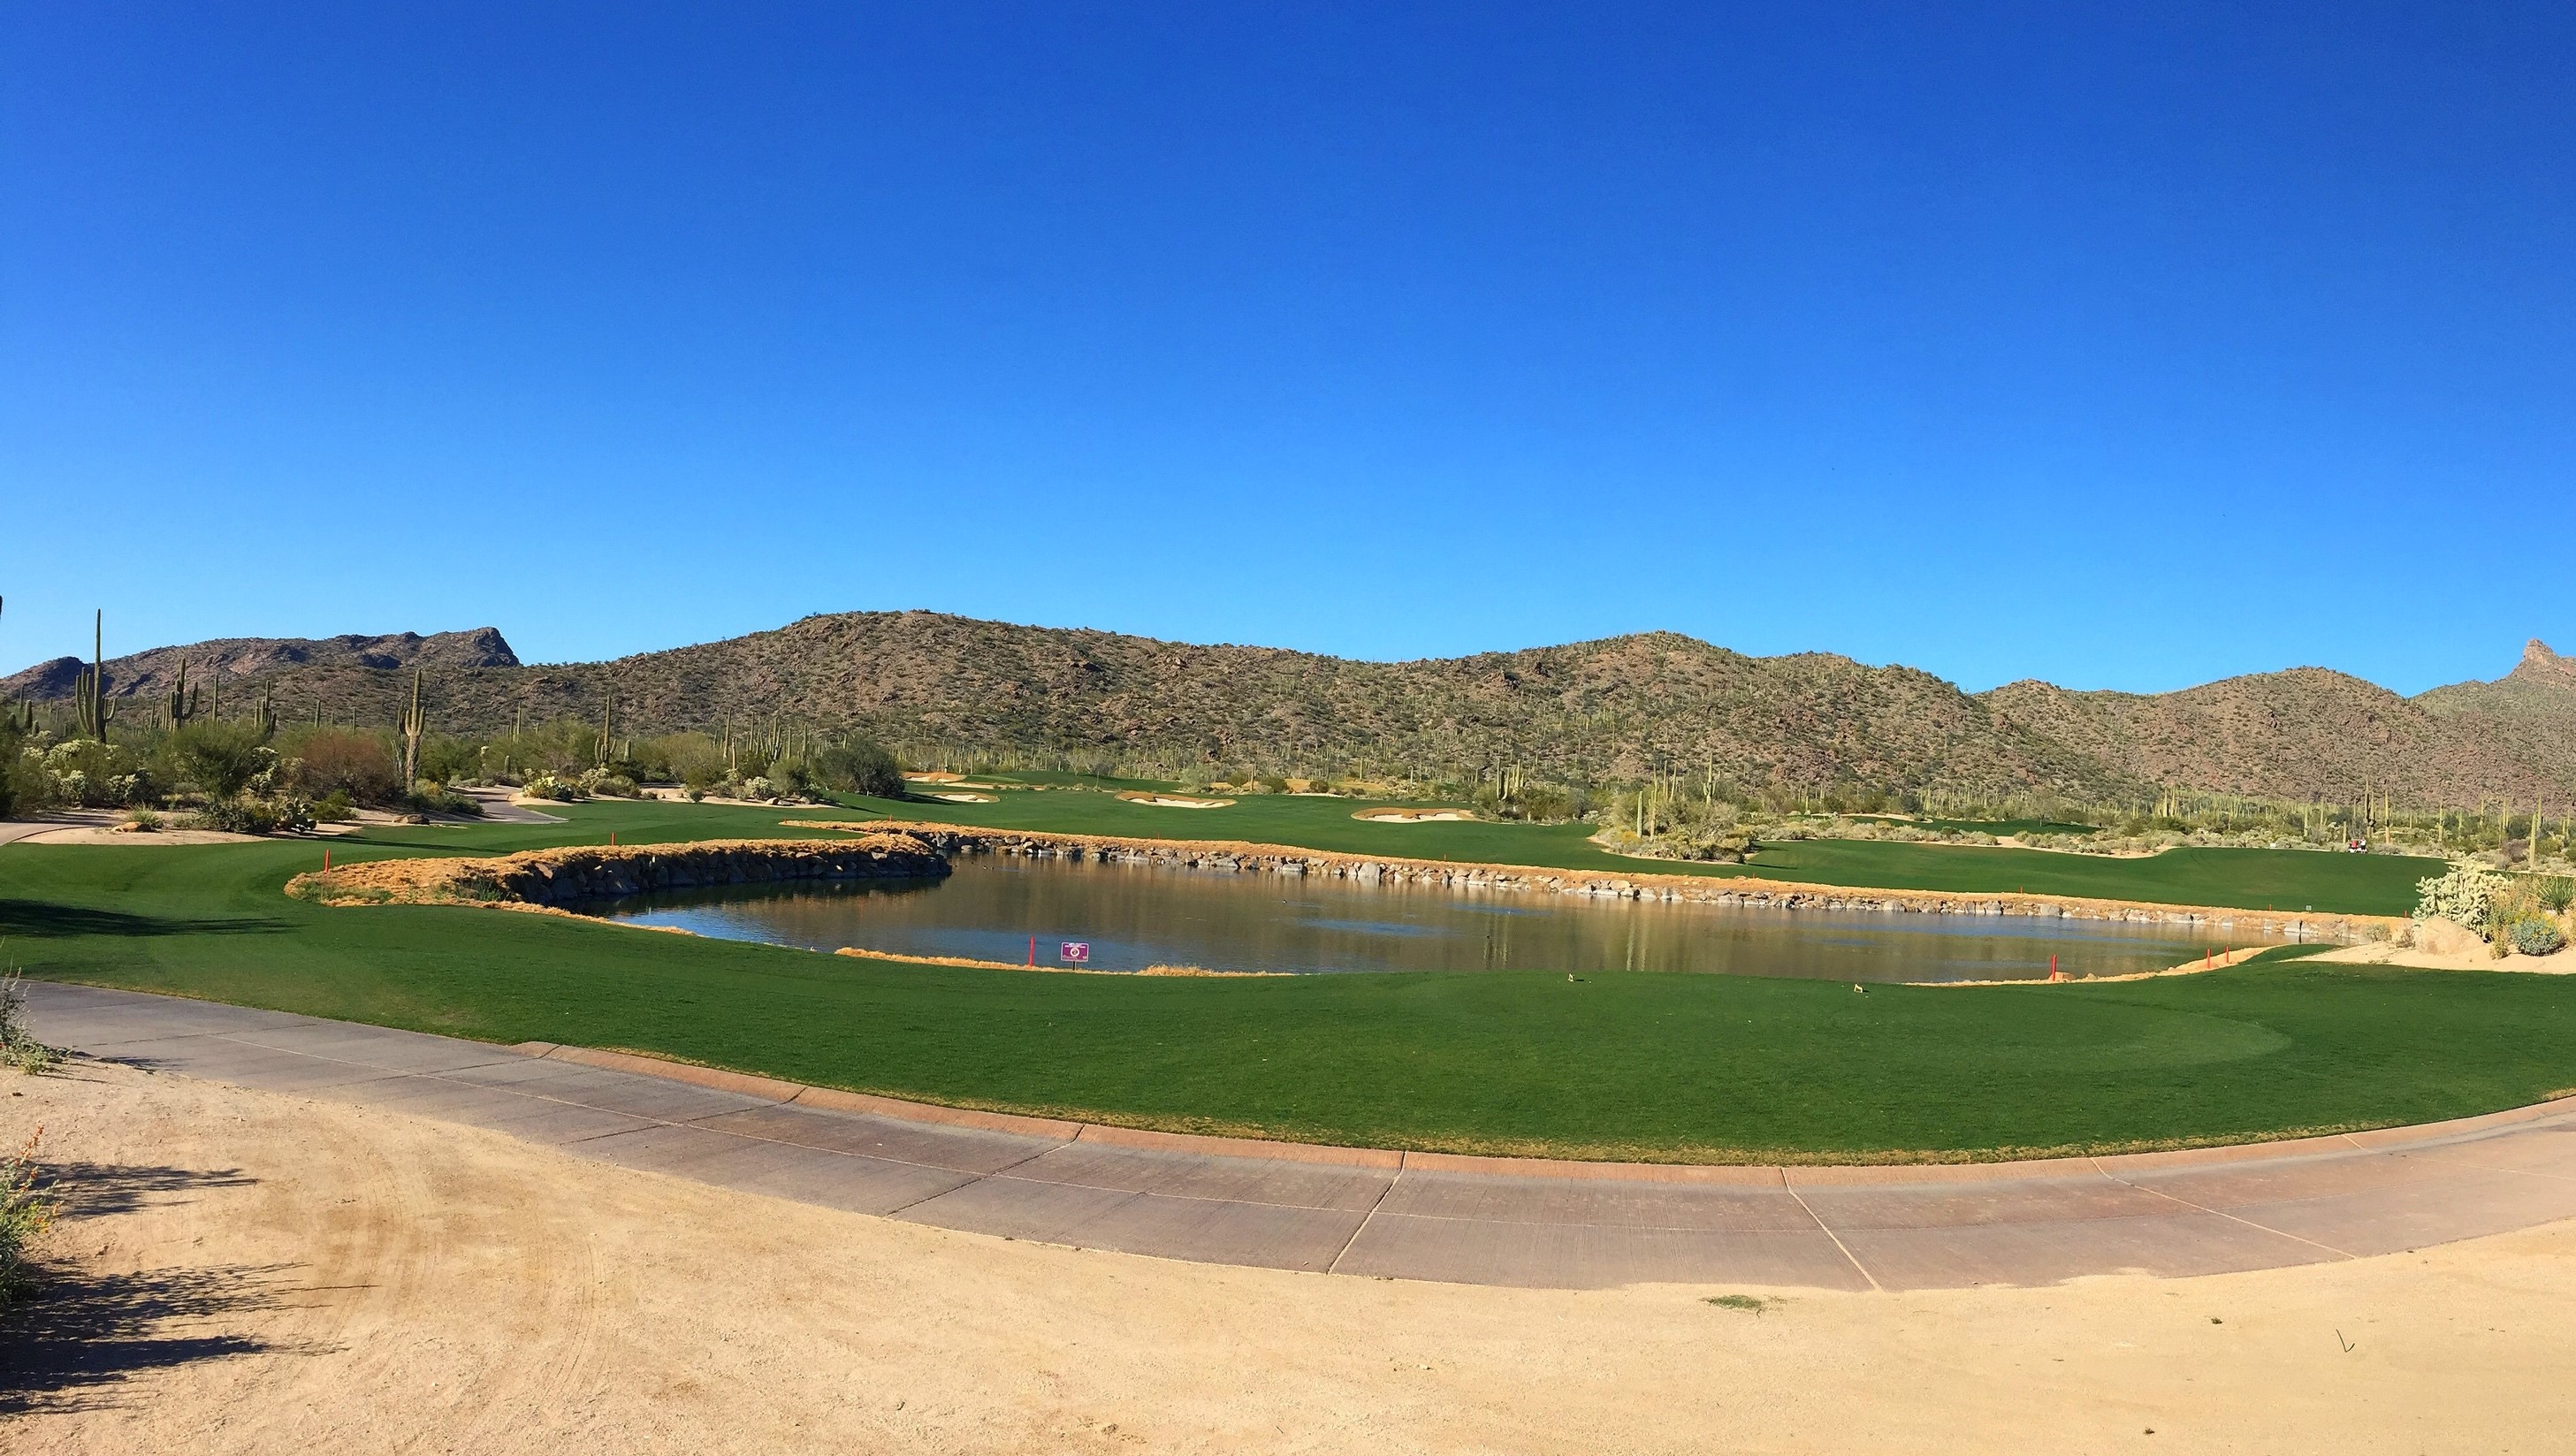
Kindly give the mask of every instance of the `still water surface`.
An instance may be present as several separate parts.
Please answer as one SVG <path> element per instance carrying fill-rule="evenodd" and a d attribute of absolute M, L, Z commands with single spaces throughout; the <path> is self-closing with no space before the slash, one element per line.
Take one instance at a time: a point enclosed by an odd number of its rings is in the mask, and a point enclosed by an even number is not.
<path fill-rule="evenodd" d="M 1605 900 L 1547 893 L 1365 885 L 1339 879 L 965 855 L 946 880 L 732 888 L 635 897 L 588 907 L 594 913 L 715 936 L 826 950 L 852 946 L 891 953 L 1026 962 L 1034 939 L 1038 964 L 1056 965 L 1061 942 L 1088 942 L 1091 969 L 1133 971 L 1157 964 L 1275 972 L 1546 970 L 1567 972 L 1637 970 L 1811 977 L 1859 982 L 2046 978 L 2052 954 L 2069 977 L 2163 969 L 2228 944 L 2237 933 L 2178 925 L 1878 912 L 1788 911 Z"/>

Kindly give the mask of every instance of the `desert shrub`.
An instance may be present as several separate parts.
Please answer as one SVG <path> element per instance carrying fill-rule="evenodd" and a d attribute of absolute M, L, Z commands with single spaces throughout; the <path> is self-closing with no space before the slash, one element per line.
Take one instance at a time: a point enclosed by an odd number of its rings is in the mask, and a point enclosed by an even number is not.
<path fill-rule="evenodd" d="M 2504 938 L 2514 951 L 2527 956 L 2541 956 L 2555 953 L 2566 945 L 2566 937 L 2556 924 L 2546 919 L 2533 917 L 2516 920 L 2506 929 Z"/>
<path fill-rule="evenodd" d="M 801 794 L 811 781 L 810 769 L 801 761 L 782 757 L 772 763 L 763 776 L 776 786 L 780 794 Z"/>
<path fill-rule="evenodd" d="M 35 1039 L 27 1023 L 24 990 L 14 965 L 0 980 L 0 1063 L 25 1072 L 45 1071 L 59 1060 L 61 1053 Z"/>
<path fill-rule="evenodd" d="M 456 792 L 444 783 L 424 779 L 415 782 L 405 798 L 406 806 L 422 812 L 469 816 L 479 816 L 482 812 L 479 803 L 467 796 Z"/>
<path fill-rule="evenodd" d="M 192 783 L 216 799 L 226 799 L 245 791 L 255 777 L 275 766 L 277 754 L 265 744 L 259 731 L 244 723 L 209 720 L 186 724 L 164 737 L 158 753 L 166 772 L 174 782 Z"/>
<path fill-rule="evenodd" d="M 476 777 L 484 771 L 485 754 L 481 745 L 469 739 L 432 734 L 423 738 L 418 767 L 420 777 L 435 782 L 445 784 Z"/>
<path fill-rule="evenodd" d="M 595 768 L 580 775 L 576 781 L 579 787 L 588 794 L 607 797 L 634 798 L 639 796 L 638 786 L 632 778 L 612 770 Z"/>
<path fill-rule="evenodd" d="M 269 800 L 243 794 L 235 798 L 210 802 L 189 820 L 187 827 L 261 836 L 281 832 L 309 832 L 315 822 L 310 801 L 292 795 Z"/>
<path fill-rule="evenodd" d="M 343 823 L 354 819 L 354 805 L 344 790 L 334 790 L 312 805 L 312 815 L 318 823 Z"/>
<path fill-rule="evenodd" d="M 0 1159 L 0 1304 L 5 1304 L 23 1292 L 30 1283 L 29 1250 L 51 1226 L 59 1207 L 43 1185 L 35 1156 L 42 1129 L 30 1134 L 16 1152 Z"/>
<path fill-rule="evenodd" d="M 878 743 L 862 739 L 826 748 L 816 755 L 812 768 L 812 778 L 831 791 L 885 798 L 900 798 L 904 792 L 900 766 L 895 757 Z"/>
<path fill-rule="evenodd" d="M 787 791 L 767 777 L 756 776 L 742 782 L 738 797 L 755 800 L 767 800 L 783 797 Z"/>
<path fill-rule="evenodd" d="M 2537 878 L 2530 887 L 2535 899 L 2552 914 L 2564 914 L 2576 900 L 2576 880 L 2566 876 L 2543 876 Z"/>
<path fill-rule="evenodd" d="M 139 831 L 146 832 L 157 831 L 163 826 L 160 814 L 149 808 L 135 808 L 128 813 L 127 820 Z"/>
<path fill-rule="evenodd" d="M 2471 930 L 2484 932 L 2490 924 L 2490 905 L 2506 884 L 2505 877 L 2479 867 L 2464 865 L 2417 882 L 2418 902 L 2412 917 L 2417 920 L 2442 918 Z"/>
<path fill-rule="evenodd" d="M 152 789 L 138 754 L 129 747 L 87 739 L 73 739 L 47 749 L 37 764 L 53 781 L 49 797 L 58 802 L 85 807 L 113 807 L 148 799 Z"/>
<path fill-rule="evenodd" d="M 561 802 L 571 802 L 589 798 L 589 793 L 579 782 L 558 777 L 550 772 L 530 777 L 522 787 L 521 793 L 529 797 Z"/>
<path fill-rule="evenodd" d="M 43 748 L 31 744 L 22 744 L 5 759 L 0 759 L 0 815 L 13 817 L 33 814 L 51 807 L 58 801 L 59 787 L 53 775 L 45 769 Z"/>
<path fill-rule="evenodd" d="M 391 744 L 380 734 L 354 729 L 327 727 L 309 731 L 290 745 L 289 752 L 299 761 L 294 771 L 295 787 L 308 797 L 326 797 L 336 791 L 355 803 L 384 806 L 397 802 L 403 786 Z"/>
<path fill-rule="evenodd" d="M 726 769 L 723 752 L 714 739 L 701 732 L 684 732 L 635 741 L 631 749 L 631 759 L 640 779 L 657 782 L 674 782 L 710 787 L 724 780 Z"/>

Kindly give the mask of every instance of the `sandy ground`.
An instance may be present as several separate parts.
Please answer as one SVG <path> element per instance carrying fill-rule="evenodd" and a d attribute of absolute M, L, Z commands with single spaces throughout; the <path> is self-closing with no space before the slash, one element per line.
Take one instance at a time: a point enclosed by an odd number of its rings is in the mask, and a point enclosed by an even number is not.
<path fill-rule="evenodd" d="M 51 1239 L 51 1292 L 0 1320 L 0 1447 L 14 1453 L 232 1451 L 1298 1451 L 1302 1452 L 2553 1451 L 2575 1430 L 2576 1223 L 2378 1260 L 2187 1281 L 2108 1279 L 2052 1289 L 1858 1296 L 1657 1286 L 1583 1293 L 1481 1289 L 1201 1266 L 989 1239 L 832 1212 L 596 1165 L 482 1131 L 123 1069 L 81 1064 L 47 1080 L 0 1074 L 0 1134 L 40 1124 L 75 1208 Z M 1758 1314 L 1706 1304 L 1717 1293 L 1779 1297 Z"/>
<path fill-rule="evenodd" d="M 2343 947 L 2314 957 L 2317 961 L 2348 964 L 2383 965 L 2430 969 L 2527 972 L 2546 974 L 2576 974 L 2576 945 L 2542 958 L 2516 954 L 2498 959 L 2486 948 L 2445 953 L 2419 949 L 2401 949 L 2382 942 Z"/>
<path fill-rule="evenodd" d="M 1358 811 L 1351 817 L 1368 822 L 1392 824 L 1467 821 L 1476 818 L 1472 813 L 1458 810 L 1429 810 L 1375 809 Z"/>
<path fill-rule="evenodd" d="M 1151 806 L 1196 809 L 1210 809 L 1230 806 L 1236 801 L 1228 798 L 1197 798 L 1145 793 L 1122 793 L 1116 796 L 1125 801 Z"/>
<path fill-rule="evenodd" d="M 258 836 L 220 831 L 166 828 L 150 831 L 122 831 L 92 825 L 50 828 L 13 836 L 10 842 L 34 845 L 63 844 L 105 844 L 135 846 L 164 846 L 259 842 Z"/>

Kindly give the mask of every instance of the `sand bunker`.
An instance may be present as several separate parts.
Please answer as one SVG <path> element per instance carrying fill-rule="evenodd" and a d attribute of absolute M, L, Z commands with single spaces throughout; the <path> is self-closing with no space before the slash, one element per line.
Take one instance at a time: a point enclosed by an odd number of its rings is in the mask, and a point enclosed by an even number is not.
<path fill-rule="evenodd" d="M 1200 798 L 1141 792 L 1123 792 L 1116 796 L 1124 801 L 1154 806 L 1196 809 L 1212 809 L 1230 806 L 1237 801 L 1227 798 Z"/>
<path fill-rule="evenodd" d="M 954 803 L 998 803 L 997 797 L 991 794 L 971 792 L 932 792 L 923 796 L 932 799 Z"/>
<path fill-rule="evenodd" d="M 1473 821 L 1476 817 L 1472 812 L 1455 809 L 1420 809 L 1378 808 L 1356 811 L 1352 817 L 1366 822 L 1386 824 Z"/>

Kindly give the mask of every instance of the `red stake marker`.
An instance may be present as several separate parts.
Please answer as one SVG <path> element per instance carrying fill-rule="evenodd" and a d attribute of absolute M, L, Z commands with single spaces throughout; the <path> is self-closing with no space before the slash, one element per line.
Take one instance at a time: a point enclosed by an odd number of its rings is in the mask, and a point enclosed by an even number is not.
<path fill-rule="evenodd" d="M 1029 943 L 1028 965 L 1033 968 L 1035 963 L 1035 937 L 1031 935 Z"/>
<path fill-rule="evenodd" d="M 323 870 L 326 874 L 330 869 L 330 850 L 326 847 L 323 858 Z"/>

